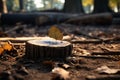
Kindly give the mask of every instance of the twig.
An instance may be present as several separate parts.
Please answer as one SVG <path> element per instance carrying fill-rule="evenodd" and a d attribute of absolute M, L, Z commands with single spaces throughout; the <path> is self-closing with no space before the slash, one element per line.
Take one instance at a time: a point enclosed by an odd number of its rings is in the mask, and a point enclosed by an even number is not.
<path fill-rule="evenodd" d="M 20 26 L 15 26 L 15 27 L 9 30 L 5 31 L 5 33 L 9 33 L 13 31 L 18 30 L 18 29 L 26 27 L 26 25 L 18 25 Z"/>
<path fill-rule="evenodd" d="M 88 80 L 120 80 L 120 75 L 107 75 L 105 76 L 98 76 L 100 77 L 93 76 L 89 76 L 85 79 Z"/>
<path fill-rule="evenodd" d="M 72 56 L 79 57 L 91 59 L 106 59 L 113 60 L 113 58 L 106 56 L 97 56 L 91 55 L 87 56 L 89 55 L 85 56 L 75 55 Z"/>
<path fill-rule="evenodd" d="M 85 41 L 81 40 L 72 40 L 71 43 L 85 43 L 83 44 L 92 43 L 102 43 L 102 41 L 98 40 L 83 40 Z"/>
<path fill-rule="evenodd" d="M 97 37 L 88 35 L 84 33 L 77 30 L 73 32 L 76 34 L 81 35 L 94 39 L 103 40 Z"/>
<path fill-rule="evenodd" d="M 21 43 L 25 42 L 29 40 L 38 39 L 42 39 L 42 37 L 19 37 L 13 38 L 9 37 L 7 38 L 0 38 L 0 41 L 10 41 L 14 43 Z"/>
<path fill-rule="evenodd" d="M 110 51 L 108 52 L 92 52 L 91 55 L 120 55 L 120 51 Z"/>
<path fill-rule="evenodd" d="M 91 43 L 96 43 L 97 44 L 104 43 L 109 44 L 114 43 L 118 44 L 116 43 L 120 43 L 120 41 L 116 41 L 106 40 L 72 40 L 71 43 L 82 43 L 86 44 Z"/>

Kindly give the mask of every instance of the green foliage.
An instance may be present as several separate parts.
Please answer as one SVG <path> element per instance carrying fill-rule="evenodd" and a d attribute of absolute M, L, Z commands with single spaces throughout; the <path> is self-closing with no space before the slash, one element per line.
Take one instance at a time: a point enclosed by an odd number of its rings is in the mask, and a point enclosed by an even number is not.
<path fill-rule="evenodd" d="M 34 4 L 34 0 L 27 0 L 24 5 L 25 5 L 25 9 L 29 11 L 31 10 L 35 10 L 36 9 L 36 5 Z"/>
<path fill-rule="evenodd" d="M 53 8 L 62 9 L 64 4 L 65 0 L 38 0 L 39 2 L 40 3 L 35 3 L 35 0 L 24 0 L 24 8 L 26 11 L 39 10 L 52 9 Z M 7 0 L 7 5 L 8 11 L 18 11 L 19 9 L 19 0 Z M 93 7 L 94 0 L 82 0 L 82 3 L 86 11 L 84 12 L 88 11 L 89 12 L 92 10 L 90 9 L 92 5 Z M 109 0 L 109 6 L 114 10 L 116 7 L 117 9 L 119 5 L 120 7 L 120 0 Z"/>
<path fill-rule="evenodd" d="M 52 9 L 53 8 L 62 9 L 64 4 L 65 0 L 22 0 L 24 1 L 23 5 L 24 3 L 24 9 L 27 11 L 39 10 Z M 20 7 L 19 2 L 19 0 L 7 0 L 7 5 L 8 11 L 19 11 Z M 36 4 L 35 1 L 38 1 Z"/>
<path fill-rule="evenodd" d="M 7 0 L 7 7 L 8 11 L 12 11 L 13 9 L 13 1 L 15 0 Z"/>
<path fill-rule="evenodd" d="M 92 13 L 93 10 L 93 6 L 94 0 L 82 0 L 82 3 L 84 10 L 85 13 Z"/>
<path fill-rule="evenodd" d="M 109 2 L 109 6 L 112 7 L 110 8 L 116 12 L 118 12 L 118 8 L 120 4 L 120 0 L 110 0 Z"/>
<path fill-rule="evenodd" d="M 19 0 L 7 0 L 7 5 L 8 11 L 18 11 L 19 9 Z"/>
<path fill-rule="evenodd" d="M 93 5 L 93 1 L 95 0 L 82 0 L 83 6 L 86 6 Z"/>
<path fill-rule="evenodd" d="M 13 11 L 18 11 L 19 9 L 19 0 L 13 0 L 13 5 L 14 3 L 13 7 Z"/>
<path fill-rule="evenodd" d="M 109 3 L 110 7 L 112 8 L 116 7 L 119 0 L 110 0 Z"/>

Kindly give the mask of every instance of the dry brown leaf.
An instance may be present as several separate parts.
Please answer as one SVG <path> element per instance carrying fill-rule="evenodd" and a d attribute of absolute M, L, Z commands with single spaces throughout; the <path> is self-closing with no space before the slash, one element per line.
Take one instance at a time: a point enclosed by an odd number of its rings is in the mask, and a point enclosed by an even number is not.
<path fill-rule="evenodd" d="M 4 50 L 12 51 L 11 50 L 13 49 L 13 45 L 8 42 L 7 42 L 2 46 Z"/>
<path fill-rule="evenodd" d="M 120 61 L 116 62 L 119 64 L 117 65 L 120 65 Z"/>
<path fill-rule="evenodd" d="M 11 45 L 10 42 L 6 42 L 0 46 L 0 55 L 2 55 L 4 51 L 10 51 L 8 52 L 12 51 L 13 52 L 14 51 L 12 43 Z"/>
<path fill-rule="evenodd" d="M 48 36 L 57 40 L 62 40 L 63 38 L 63 34 L 61 30 L 57 27 L 56 26 L 52 26 L 48 31 Z"/>
<path fill-rule="evenodd" d="M 0 49 L 0 55 L 3 55 L 1 54 L 5 51 L 4 50 L 1 46 Z"/>

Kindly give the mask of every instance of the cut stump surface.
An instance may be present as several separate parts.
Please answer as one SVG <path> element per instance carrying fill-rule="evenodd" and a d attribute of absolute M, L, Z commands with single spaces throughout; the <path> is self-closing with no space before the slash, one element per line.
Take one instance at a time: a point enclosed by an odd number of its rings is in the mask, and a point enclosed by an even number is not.
<path fill-rule="evenodd" d="M 26 55 L 25 56 L 30 59 L 53 59 L 60 58 L 64 58 L 68 56 L 72 53 L 72 44 L 66 41 L 54 40 L 50 39 L 52 40 L 31 40 L 26 42 Z"/>

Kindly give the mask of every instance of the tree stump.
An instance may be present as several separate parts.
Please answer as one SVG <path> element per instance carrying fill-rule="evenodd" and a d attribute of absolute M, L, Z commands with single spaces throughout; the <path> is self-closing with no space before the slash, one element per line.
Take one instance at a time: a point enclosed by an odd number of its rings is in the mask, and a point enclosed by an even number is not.
<path fill-rule="evenodd" d="M 29 40 L 31 41 L 27 41 L 26 44 L 26 52 L 25 56 L 29 59 L 54 59 L 61 58 L 65 58 L 71 54 L 72 52 L 72 46 L 73 48 L 72 44 L 66 41 L 54 40 Z"/>

